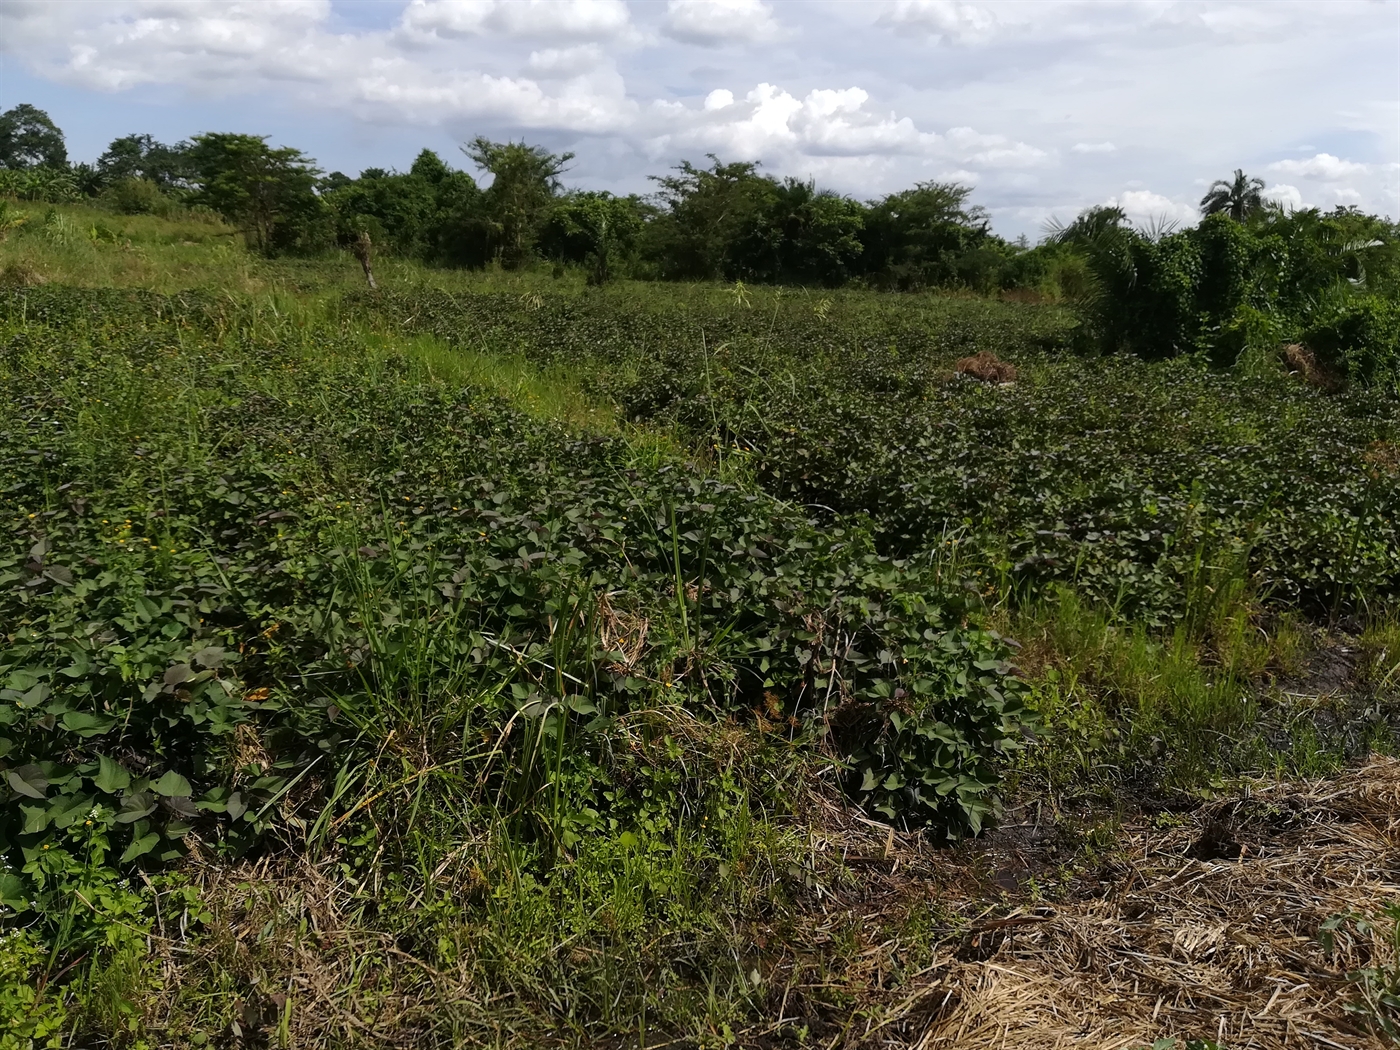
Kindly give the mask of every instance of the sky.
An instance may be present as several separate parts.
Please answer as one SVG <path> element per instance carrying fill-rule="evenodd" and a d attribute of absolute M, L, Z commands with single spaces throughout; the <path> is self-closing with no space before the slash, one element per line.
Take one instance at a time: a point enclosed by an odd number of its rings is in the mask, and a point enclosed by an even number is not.
<path fill-rule="evenodd" d="M 1348 204 L 1400 218 L 1400 0 L 1356 0 L 1183 3 L 1164 0 L 860 0 L 252 0 L 0 0 L 0 110 L 25 101 L 45 109 L 66 133 L 71 159 L 93 161 L 116 136 L 145 132 L 171 143 L 205 131 L 248 131 L 305 150 L 325 171 L 407 167 L 424 146 L 471 171 L 459 145 L 479 134 L 576 152 L 566 183 L 583 188 L 648 193 L 653 176 L 686 159 L 756 160 L 770 175 L 799 177 L 866 200 L 927 180 L 964 182 L 1004 236 L 1041 237 L 1048 219 L 1067 220 L 1089 205 L 1117 204 L 1138 222 L 1191 222 L 1209 184 L 1239 168 L 1266 181 L 1268 195 L 1294 207 Z"/>

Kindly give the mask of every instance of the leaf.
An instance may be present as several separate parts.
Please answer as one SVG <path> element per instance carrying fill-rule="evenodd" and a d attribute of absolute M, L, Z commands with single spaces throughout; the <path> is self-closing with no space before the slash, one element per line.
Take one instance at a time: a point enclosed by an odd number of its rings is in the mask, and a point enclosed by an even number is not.
<path fill-rule="evenodd" d="M 172 812 L 179 816 L 189 819 L 197 818 L 199 811 L 188 795 L 183 795 L 166 798 L 165 804 Z"/>
<path fill-rule="evenodd" d="M 51 693 L 49 686 L 43 682 L 35 685 L 15 701 L 20 708 L 31 709 L 38 707 Z"/>
<path fill-rule="evenodd" d="M 59 565 L 47 566 L 43 575 L 51 581 L 64 586 L 72 586 L 74 581 L 74 577 L 72 572 L 69 568 Z"/>
<path fill-rule="evenodd" d="M 229 797 L 226 804 L 227 808 L 227 814 L 231 820 L 238 820 L 248 809 L 241 792 L 234 792 Z"/>
<path fill-rule="evenodd" d="M 156 802 L 148 792 L 137 792 L 124 797 L 116 817 L 120 823 L 131 823 L 142 819 L 150 815 L 156 809 Z"/>
<path fill-rule="evenodd" d="M 195 675 L 194 670 L 188 664 L 182 663 L 168 668 L 163 677 L 163 683 L 166 689 L 173 692 L 176 687 L 192 679 Z"/>
<path fill-rule="evenodd" d="M 74 795 L 72 796 L 60 796 L 50 806 L 50 817 L 56 828 L 66 828 L 71 826 L 91 810 L 93 801 L 91 797 L 86 795 Z"/>
<path fill-rule="evenodd" d="M 193 794 L 193 790 L 189 781 L 181 775 L 172 770 L 167 772 L 157 781 L 152 786 L 153 790 L 160 795 L 169 798 L 183 796 L 187 798 Z"/>
<path fill-rule="evenodd" d="M 117 724 L 116 716 L 71 711 L 63 715 L 62 722 L 65 729 L 83 738 L 90 738 L 102 735 L 108 732 Z"/>
<path fill-rule="evenodd" d="M 203 667 L 209 669 L 221 667 L 228 654 L 224 648 L 212 646 L 200 650 L 193 655 L 193 661 Z"/>
<path fill-rule="evenodd" d="M 14 747 L 13 741 L 7 738 L 0 737 L 0 760 L 8 755 L 13 751 Z"/>
<path fill-rule="evenodd" d="M 94 784 L 101 790 L 109 794 L 115 794 L 129 787 L 131 780 L 131 775 L 124 767 L 114 760 L 105 756 L 99 756 L 99 770 L 97 776 L 93 778 Z"/>
<path fill-rule="evenodd" d="M 21 804 L 19 808 L 24 818 L 22 829 L 22 834 L 35 834 L 40 832 L 48 825 L 51 815 L 50 807 L 43 805 L 31 805 Z"/>
<path fill-rule="evenodd" d="M 595 714 L 597 710 L 596 706 L 584 696 L 575 694 L 570 696 L 567 702 L 570 709 L 576 713 L 581 714 Z"/>
<path fill-rule="evenodd" d="M 28 764 L 6 772 L 8 785 L 17 793 L 34 799 L 43 799 L 50 782 L 38 765 Z"/>
<path fill-rule="evenodd" d="M 29 902 L 25 894 L 25 882 L 20 876 L 10 873 L 0 874 L 0 904 L 17 911 L 27 910 Z"/>
<path fill-rule="evenodd" d="M 159 843 L 161 837 L 159 833 L 154 831 L 133 840 L 119 858 L 119 864 L 125 865 L 152 851 Z"/>

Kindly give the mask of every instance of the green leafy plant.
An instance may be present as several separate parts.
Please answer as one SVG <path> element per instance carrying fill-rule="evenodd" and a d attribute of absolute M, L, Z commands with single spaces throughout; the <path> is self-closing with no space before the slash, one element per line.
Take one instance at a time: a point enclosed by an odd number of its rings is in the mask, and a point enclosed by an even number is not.
<path fill-rule="evenodd" d="M 1368 916 L 1355 913 L 1340 914 L 1327 919 L 1321 926 L 1319 937 L 1323 950 L 1329 956 L 1339 952 L 1347 952 L 1368 941 L 1374 946 L 1383 942 L 1386 957 L 1373 965 L 1360 967 L 1347 974 L 1347 980 L 1355 986 L 1355 998 L 1345 1006 L 1347 1011 L 1365 1019 L 1379 1032 L 1394 1040 L 1400 1040 L 1400 903 L 1393 903 L 1385 908 L 1380 916 Z"/>

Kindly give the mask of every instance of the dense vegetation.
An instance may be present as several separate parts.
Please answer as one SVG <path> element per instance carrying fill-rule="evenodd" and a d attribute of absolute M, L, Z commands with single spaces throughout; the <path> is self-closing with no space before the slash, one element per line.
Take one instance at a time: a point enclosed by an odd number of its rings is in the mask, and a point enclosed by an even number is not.
<path fill-rule="evenodd" d="M 1357 213 L 1266 213 L 1228 185 L 1199 228 L 1153 237 L 1095 210 L 1033 250 L 995 244 L 959 188 L 924 186 L 867 206 L 733 165 L 678 168 L 652 204 L 562 191 L 563 159 L 520 144 L 471 143 L 490 188 L 424 154 L 409 173 L 322 179 L 305 157 L 244 136 L 202 135 L 189 147 L 119 139 L 92 170 L 66 167 L 36 111 L 9 112 L 0 139 L 12 175 L 0 261 L 0 925 L 0 1045 L 314 1045 L 726 1045 L 762 1017 L 771 1046 L 839 1041 L 859 1003 L 891 990 L 964 934 L 967 918 L 922 905 L 875 917 L 828 911 L 833 892 L 860 888 L 860 870 L 830 846 L 837 812 L 948 844 L 993 828 L 1008 806 L 1033 804 L 1078 822 L 1054 893 L 1069 893 L 1076 864 L 1098 864 L 1124 805 L 1176 813 L 1244 772 L 1322 773 L 1394 742 L 1400 643 L 1400 386 L 1396 386 L 1394 228 Z M 982 250 L 1002 261 L 1061 259 L 1066 281 L 1057 303 L 795 286 L 994 287 L 967 268 Z M 314 957 L 337 958 L 337 1013 L 302 1019 L 298 975 Z M 382 249 L 374 293 L 343 253 L 314 253 L 363 234 Z M 894 970 L 866 972 L 871 924 L 901 950 Z M 1348 676 L 1313 688 L 1313 667 L 1342 653 Z M 628 281 L 625 274 L 734 280 L 730 286 Z M 94 191 L 96 208 L 35 200 Z"/>

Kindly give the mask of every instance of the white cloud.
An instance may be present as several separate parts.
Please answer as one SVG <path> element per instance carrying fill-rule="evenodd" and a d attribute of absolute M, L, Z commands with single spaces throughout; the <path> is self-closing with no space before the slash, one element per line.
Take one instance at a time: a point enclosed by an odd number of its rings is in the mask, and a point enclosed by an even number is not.
<path fill-rule="evenodd" d="M 70 153 L 91 158 L 116 134 L 138 129 L 177 139 L 212 125 L 273 128 L 332 167 L 393 164 L 423 140 L 440 150 L 471 134 L 520 137 L 581 154 L 573 178 L 590 187 L 638 191 L 657 167 L 712 150 L 728 159 L 761 158 L 774 175 L 812 176 L 839 190 L 872 197 L 928 178 L 977 183 L 977 199 L 1010 225 L 1114 195 L 1143 215 L 1190 216 L 1204 185 L 1255 157 L 1287 158 L 1267 170 L 1277 198 L 1329 206 L 1343 199 L 1394 214 L 1400 198 L 1400 100 L 1388 89 L 1400 35 L 1396 0 L 1201 4 L 1161 0 L 992 0 L 783 5 L 763 0 L 639 4 L 615 0 L 395 0 L 372 4 L 315 0 L 0 0 L 0 54 L 10 71 L 9 94 L 49 109 L 70 132 Z M 1256 98 L 1259 83 L 1271 83 L 1269 100 L 1241 113 L 1221 98 Z M 1316 75 L 1278 79 L 1277 70 L 1301 67 Z M 247 102 L 210 108 L 212 98 Z"/>
<path fill-rule="evenodd" d="M 1049 158 L 1045 151 L 1022 142 L 1016 142 L 997 134 L 982 134 L 967 126 L 949 129 L 946 138 L 951 154 L 963 162 L 991 168 L 1011 168 L 1040 165 Z"/>
<path fill-rule="evenodd" d="M 706 111 L 713 111 L 725 108 L 733 105 L 735 100 L 732 92 L 727 89 L 715 89 L 706 96 L 703 107 Z"/>
<path fill-rule="evenodd" d="M 881 23 L 900 29 L 910 29 L 958 44 L 984 43 L 994 35 L 998 27 L 998 17 L 984 5 L 948 0 L 898 0 L 880 18 Z"/>
<path fill-rule="evenodd" d="M 1319 153 L 1310 158 L 1299 160 L 1282 160 L 1269 165 L 1267 170 L 1274 171 L 1287 175 L 1331 181 L 1365 174 L 1370 170 L 1367 165 L 1341 159 L 1328 153 Z"/>
<path fill-rule="evenodd" d="M 840 186 L 867 195 L 888 182 L 891 172 L 911 164 L 920 165 L 918 175 L 906 176 L 900 186 L 928 178 L 974 184 L 984 180 L 976 169 L 1008 172 L 1045 163 L 1049 154 L 1028 144 L 963 126 L 943 133 L 920 129 L 910 118 L 872 109 L 868 92 L 862 88 L 814 89 L 799 97 L 771 83 L 760 83 L 739 100 L 729 89 L 714 89 L 699 107 L 671 101 L 654 101 L 644 120 L 653 130 L 645 151 L 654 159 L 714 152 L 726 160 L 759 160 L 778 173 L 835 179 Z"/>
<path fill-rule="evenodd" d="M 567 78 L 582 75 L 604 65 L 607 61 L 601 49 L 594 43 L 564 48 L 549 48 L 531 52 L 528 61 L 528 69 L 539 78 Z"/>
<path fill-rule="evenodd" d="M 1178 224 L 1193 224 L 1200 218 L 1197 205 L 1173 199 L 1149 190 L 1139 190 L 1129 190 L 1106 199 L 1104 205 L 1121 207 L 1134 225 L 1149 226 L 1164 222 Z"/>
<path fill-rule="evenodd" d="M 711 47 L 735 43 L 754 43 L 772 39 L 781 33 L 770 5 L 760 0 L 668 0 L 664 26 L 666 35 L 683 42 Z"/>
<path fill-rule="evenodd" d="M 595 40 L 614 38 L 625 34 L 631 27 L 629 10 L 623 0 L 412 0 L 402 15 L 400 26 L 408 34 L 447 37 L 490 34 L 549 39 L 576 38 Z"/>
<path fill-rule="evenodd" d="M 1265 190 L 1262 195 L 1265 199 L 1277 202 L 1285 207 L 1288 211 L 1298 210 L 1304 207 L 1301 191 L 1297 187 L 1287 184 L 1277 184 Z"/>

